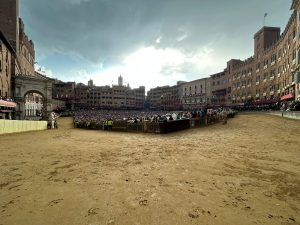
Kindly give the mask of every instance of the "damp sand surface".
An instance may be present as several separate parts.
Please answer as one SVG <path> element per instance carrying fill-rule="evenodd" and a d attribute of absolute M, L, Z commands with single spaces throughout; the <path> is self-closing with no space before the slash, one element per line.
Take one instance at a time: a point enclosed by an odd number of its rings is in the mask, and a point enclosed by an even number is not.
<path fill-rule="evenodd" d="M 59 129 L 6 135 L 0 136 L 0 225 L 101 225 L 105 224 L 148 225 L 184 225 L 188 224 L 203 225 L 250 225 L 254 224 L 275 225 L 300 224 L 300 121 L 291 120 L 273 116 L 252 114 L 236 116 L 225 125 L 220 124 L 163 135 L 151 134 L 112 132 L 72 129 L 72 118 L 62 118 L 58 121 Z"/>

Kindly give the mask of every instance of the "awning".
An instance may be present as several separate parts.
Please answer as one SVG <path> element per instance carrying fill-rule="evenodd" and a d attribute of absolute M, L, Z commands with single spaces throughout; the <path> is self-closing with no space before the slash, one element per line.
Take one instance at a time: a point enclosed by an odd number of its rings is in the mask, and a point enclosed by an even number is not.
<path fill-rule="evenodd" d="M 290 94 L 285 95 L 280 98 L 280 100 L 288 100 L 289 99 L 294 98 L 294 94 L 292 93 L 288 93 Z"/>
<path fill-rule="evenodd" d="M 0 100 L 0 106 L 4 107 L 8 107 L 15 108 L 16 107 L 16 103 L 15 102 L 11 102 L 2 100 Z"/>

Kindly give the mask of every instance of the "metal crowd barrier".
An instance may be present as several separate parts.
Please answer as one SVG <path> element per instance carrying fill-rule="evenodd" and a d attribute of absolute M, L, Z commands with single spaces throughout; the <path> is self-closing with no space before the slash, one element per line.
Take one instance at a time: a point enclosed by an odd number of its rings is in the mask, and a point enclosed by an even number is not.
<path fill-rule="evenodd" d="M 144 132 L 144 124 L 141 122 L 137 122 L 139 123 L 127 123 L 127 131 L 132 132 Z"/>
<path fill-rule="evenodd" d="M 190 120 L 188 119 L 184 119 L 182 120 L 177 120 L 165 122 L 159 123 L 160 133 L 168 133 L 172 132 L 186 129 L 190 128 Z"/>

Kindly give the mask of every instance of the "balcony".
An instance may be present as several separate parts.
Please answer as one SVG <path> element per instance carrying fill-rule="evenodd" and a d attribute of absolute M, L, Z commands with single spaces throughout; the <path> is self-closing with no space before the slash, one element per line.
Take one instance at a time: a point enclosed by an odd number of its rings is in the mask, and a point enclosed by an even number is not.
<path fill-rule="evenodd" d="M 263 81 L 265 83 L 267 81 L 266 77 Z"/>
<path fill-rule="evenodd" d="M 250 95 L 247 96 L 249 99 L 253 97 Z"/>
<path fill-rule="evenodd" d="M 251 76 L 253 74 L 250 72 L 248 72 L 248 76 Z"/>
<path fill-rule="evenodd" d="M 268 67 L 268 65 L 266 65 L 262 68 L 267 69 Z"/>
<path fill-rule="evenodd" d="M 235 78 L 231 79 L 234 81 L 237 79 Z"/>
<path fill-rule="evenodd" d="M 270 91 L 270 95 L 274 95 L 274 91 Z"/>
<path fill-rule="evenodd" d="M 270 78 L 271 81 L 275 79 L 274 78 L 276 77 L 272 76 Z"/>
<path fill-rule="evenodd" d="M 242 76 L 238 76 L 237 79 L 240 79 L 241 77 Z"/>
<path fill-rule="evenodd" d="M 248 84 L 247 87 L 251 87 L 251 84 Z"/>
<path fill-rule="evenodd" d="M 237 97 L 237 100 L 240 100 L 240 97 Z"/>
<path fill-rule="evenodd" d="M 275 65 L 275 61 L 273 61 L 272 63 L 271 61 L 271 66 Z"/>
<path fill-rule="evenodd" d="M 246 74 L 244 74 L 243 73 L 242 78 L 245 78 L 246 76 Z"/>
<path fill-rule="evenodd" d="M 265 91 L 263 94 L 264 98 L 267 94 Z"/>
<path fill-rule="evenodd" d="M 244 97 L 243 95 L 242 100 L 245 100 L 245 96 Z"/>
<path fill-rule="evenodd" d="M 278 88 L 277 93 L 280 94 L 281 92 L 280 88 L 279 90 Z"/>
<path fill-rule="evenodd" d="M 260 69 L 256 69 L 256 73 L 259 73 L 260 71 Z"/>
<path fill-rule="evenodd" d="M 258 93 L 257 92 L 256 97 L 259 97 L 261 95 Z"/>
<path fill-rule="evenodd" d="M 234 91 L 237 89 L 235 88 L 231 89 Z"/>
<path fill-rule="evenodd" d="M 279 57 L 278 60 L 279 63 L 281 61 L 281 57 Z"/>
<path fill-rule="evenodd" d="M 232 97 L 232 100 L 235 101 L 237 99 L 234 97 Z"/>
<path fill-rule="evenodd" d="M 257 80 L 256 85 L 259 85 L 260 82 L 258 81 Z"/>
<path fill-rule="evenodd" d="M 237 90 L 240 90 L 240 87 L 237 87 Z"/>
<path fill-rule="evenodd" d="M 245 86 L 243 84 L 242 89 L 245 89 Z"/>
<path fill-rule="evenodd" d="M 292 65 L 295 65 L 296 64 L 296 60 L 295 58 L 292 62 Z"/>
<path fill-rule="evenodd" d="M 277 75 L 278 79 L 281 75 L 279 72 Z"/>

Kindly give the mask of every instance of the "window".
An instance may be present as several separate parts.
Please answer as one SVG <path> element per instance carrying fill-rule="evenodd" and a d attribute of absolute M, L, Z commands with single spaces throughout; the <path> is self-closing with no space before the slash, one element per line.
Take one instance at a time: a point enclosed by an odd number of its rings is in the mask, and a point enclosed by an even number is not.
<path fill-rule="evenodd" d="M 282 55 L 282 49 L 279 49 L 278 53 L 278 57 L 281 57 Z"/>
<path fill-rule="evenodd" d="M 270 74 L 271 76 L 275 76 L 275 70 L 271 70 Z"/>
<path fill-rule="evenodd" d="M 271 62 L 277 61 L 276 60 L 276 54 L 273 54 L 271 57 Z"/>
<path fill-rule="evenodd" d="M 296 57 L 296 49 L 294 49 L 293 52 L 292 56 L 292 60 L 294 60 Z"/>

